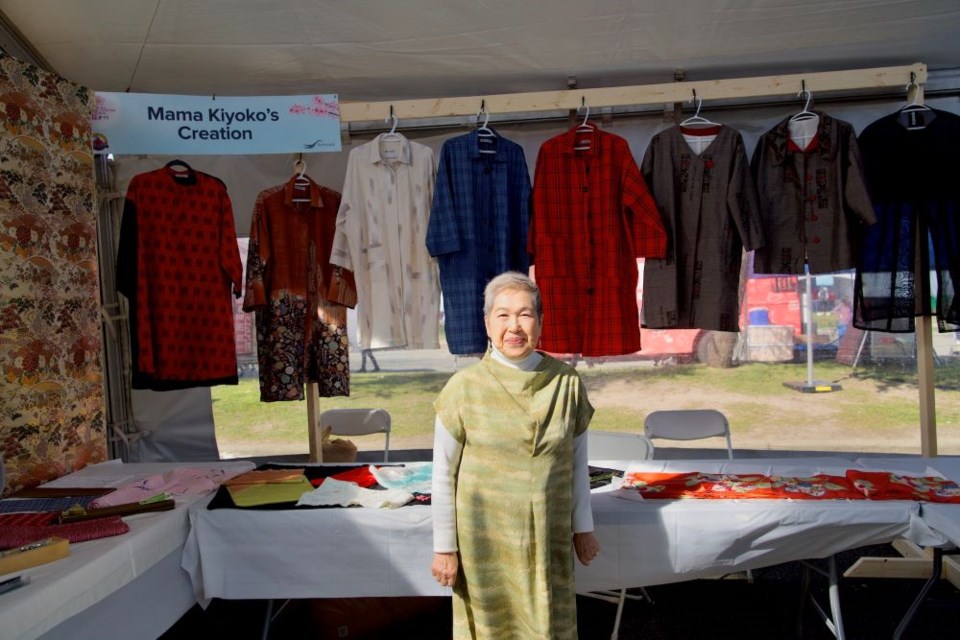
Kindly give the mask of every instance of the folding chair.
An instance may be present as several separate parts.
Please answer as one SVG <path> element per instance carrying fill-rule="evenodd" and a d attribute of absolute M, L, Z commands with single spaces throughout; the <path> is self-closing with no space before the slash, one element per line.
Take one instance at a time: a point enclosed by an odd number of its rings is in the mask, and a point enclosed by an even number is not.
<path fill-rule="evenodd" d="M 588 450 L 590 460 L 641 460 L 653 458 L 654 447 L 653 442 L 646 436 L 642 434 L 588 430 Z M 626 588 L 622 588 L 618 591 L 602 591 L 583 593 L 582 595 L 617 604 L 615 620 L 610 640 L 617 640 L 624 605 L 626 600 L 646 600 L 652 604 L 652 600 L 647 592 L 643 587 L 639 587 L 642 596 L 628 594 Z"/>
<path fill-rule="evenodd" d="M 331 427 L 331 435 L 356 436 L 380 433 L 385 434 L 384 457 L 383 462 L 388 462 L 391 425 L 391 416 L 385 409 L 360 408 L 358 409 L 331 409 L 324 411 L 320 414 L 318 429 Z"/>
<path fill-rule="evenodd" d="M 724 414 L 716 410 L 706 409 L 704 410 L 664 410 L 651 412 L 646 418 L 644 424 L 645 434 L 652 439 L 656 438 L 685 441 L 715 437 L 725 437 L 728 457 L 733 460 L 733 451 L 729 424 Z"/>
<path fill-rule="evenodd" d="M 654 444 L 650 438 L 643 434 L 588 430 L 588 447 L 590 460 L 640 460 L 653 458 Z"/>
<path fill-rule="evenodd" d="M 656 438 L 685 441 L 717 437 L 725 437 L 728 459 L 734 459 L 729 423 L 725 415 L 719 411 L 710 409 L 702 410 L 664 410 L 651 412 L 646 418 L 644 424 L 645 434 L 652 439 Z M 745 574 L 748 582 L 753 583 L 752 570 L 745 570 Z"/>

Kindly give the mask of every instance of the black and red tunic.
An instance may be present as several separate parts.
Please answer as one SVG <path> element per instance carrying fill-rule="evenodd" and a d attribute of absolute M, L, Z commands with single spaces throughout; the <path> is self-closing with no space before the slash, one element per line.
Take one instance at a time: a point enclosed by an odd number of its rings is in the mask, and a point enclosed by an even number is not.
<path fill-rule="evenodd" d="M 217 178 L 194 170 L 176 171 L 170 166 L 135 176 L 128 185 L 117 262 L 117 290 L 130 300 L 131 338 L 134 360 L 133 388 L 163 390 L 237 383 L 236 357 L 231 292 L 239 298 L 242 291 L 242 268 L 236 236 L 231 203 L 225 185 Z"/>

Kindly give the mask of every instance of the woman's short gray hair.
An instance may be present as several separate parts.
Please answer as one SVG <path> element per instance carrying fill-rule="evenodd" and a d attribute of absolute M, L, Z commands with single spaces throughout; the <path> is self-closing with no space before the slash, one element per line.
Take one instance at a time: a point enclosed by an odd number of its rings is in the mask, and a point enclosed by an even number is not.
<path fill-rule="evenodd" d="M 507 271 L 490 280 L 484 289 L 484 316 L 489 316 L 495 299 L 502 291 L 507 290 L 523 291 L 529 293 L 533 299 L 535 312 L 538 318 L 542 318 L 542 305 L 540 291 L 536 283 L 525 274 L 514 271 Z"/>

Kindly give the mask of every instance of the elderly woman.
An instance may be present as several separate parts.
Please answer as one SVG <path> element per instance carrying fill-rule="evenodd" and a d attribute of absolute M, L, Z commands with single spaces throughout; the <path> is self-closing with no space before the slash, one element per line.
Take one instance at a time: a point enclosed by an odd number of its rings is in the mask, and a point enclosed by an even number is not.
<path fill-rule="evenodd" d="M 539 289 L 527 275 L 509 271 L 492 279 L 485 289 L 484 317 L 491 348 L 480 362 L 453 375 L 434 403 L 436 414 L 433 489 L 434 546 L 433 575 L 440 584 L 453 587 L 454 637 L 504 640 L 577 638 L 573 551 L 585 566 L 598 554 L 600 548 L 592 532 L 585 433 L 593 413 L 583 384 L 573 367 L 535 350 L 543 323 Z"/>

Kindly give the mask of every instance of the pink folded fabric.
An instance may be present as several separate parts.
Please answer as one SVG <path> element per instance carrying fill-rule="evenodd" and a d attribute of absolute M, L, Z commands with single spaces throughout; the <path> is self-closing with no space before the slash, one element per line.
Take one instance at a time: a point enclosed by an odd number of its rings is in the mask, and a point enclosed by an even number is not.
<path fill-rule="evenodd" d="M 108 494 L 98 498 L 91 503 L 90 508 L 98 508 L 142 501 L 164 492 L 172 498 L 206 495 L 217 490 L 220 484 L 242 472 L 237 470 L 228 471 L 220 469 L 186 467 L 177 469 L 161 474 L 155 474 L 137 482 L 126 485 Z"/>

